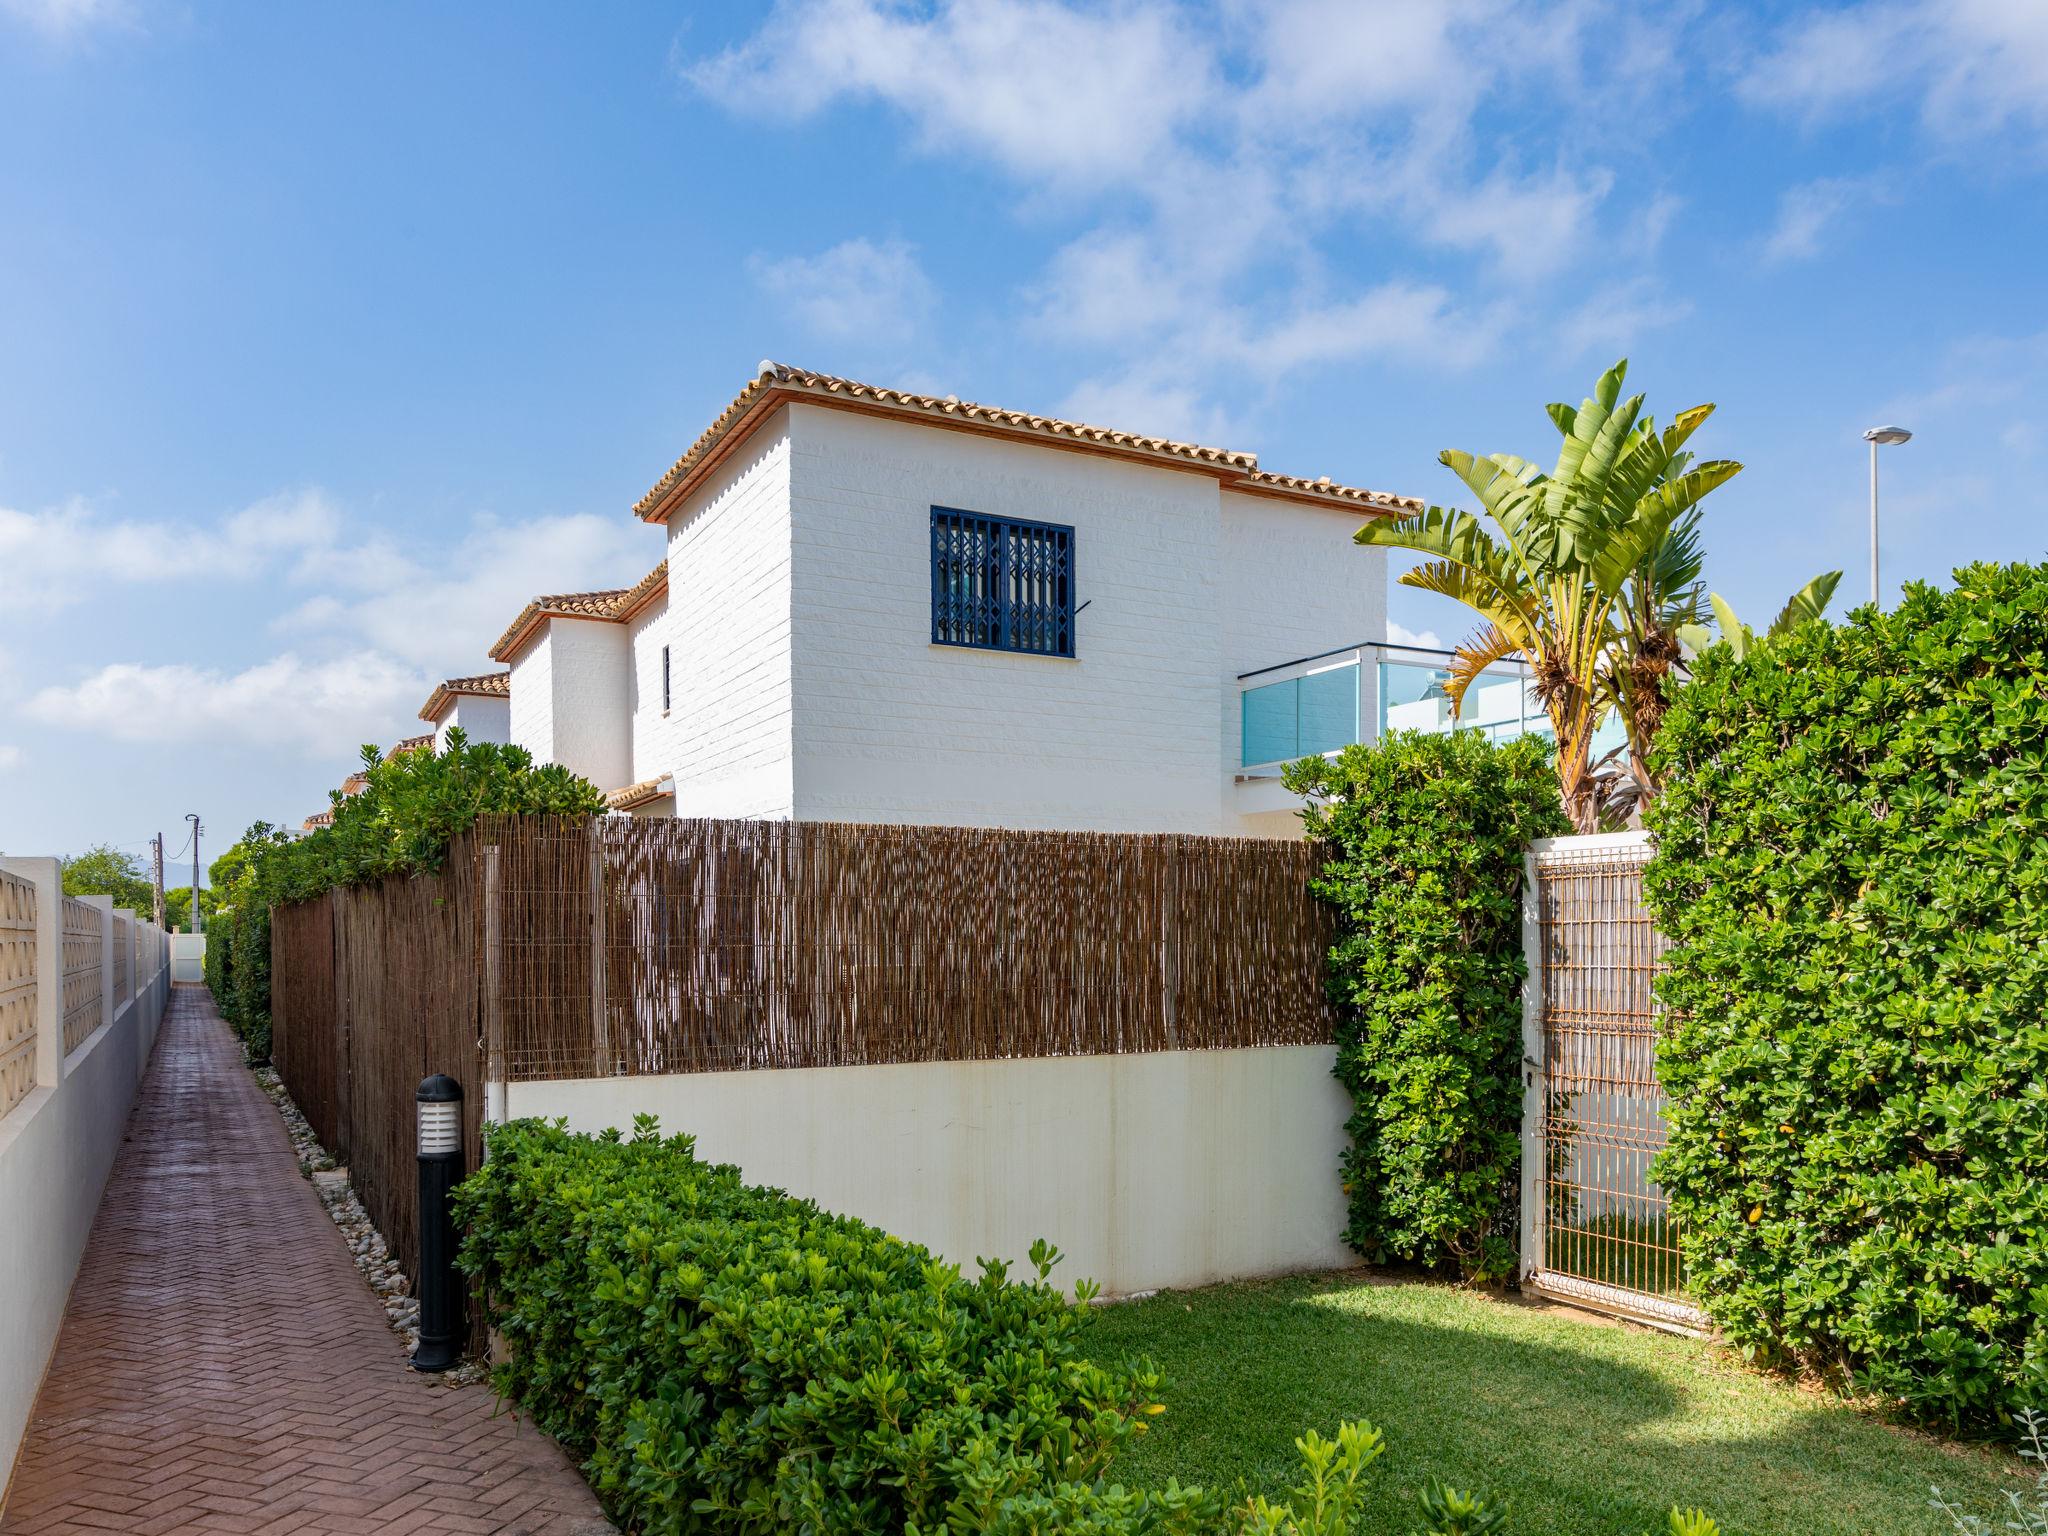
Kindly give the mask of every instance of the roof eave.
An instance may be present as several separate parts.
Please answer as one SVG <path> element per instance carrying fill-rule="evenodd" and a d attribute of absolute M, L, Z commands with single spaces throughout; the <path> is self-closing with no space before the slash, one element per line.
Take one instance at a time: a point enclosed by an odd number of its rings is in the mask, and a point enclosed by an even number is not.
<path fill-rule="evenodd" d="M 908 406 L 757 379 L 742 394 L 743 407 L 720 426 L 702 455 L 678 475 L 673 469 L 644 496 L 634 511 L 642 521 L 665 525 L 682 501 L 707 480 L 778 408 L 798 403 L 928 427 L 1027 443 L 1050 449 L 1110 458 L 1178 472 L 1208 475 L 1230 489 L 1304 505 L 1323 506 L 1370 516 L 1402 517 L 1413 512 L 1396 498 L 1383 499 L 1343 494 L 1344 487 L 1328 491 L 1277 484 L 1261 471 L 1252 455 L 1238 456 L 1250 462 L 1200 459 L 1136 445 L 1021 430 L 1005 424 L 945 416 Z"/>

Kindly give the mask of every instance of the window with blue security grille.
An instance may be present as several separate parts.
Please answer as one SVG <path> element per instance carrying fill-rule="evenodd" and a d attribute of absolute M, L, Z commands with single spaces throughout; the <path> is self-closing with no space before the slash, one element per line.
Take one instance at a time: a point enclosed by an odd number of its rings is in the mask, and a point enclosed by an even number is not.
<path fill-rule="evenodd" d="M 1070 658 L 1075 655 L 1075 531 L 1069 526 L 985 515 L 951 508 L 931 508 L 932 639 L 933 643 Z"/>

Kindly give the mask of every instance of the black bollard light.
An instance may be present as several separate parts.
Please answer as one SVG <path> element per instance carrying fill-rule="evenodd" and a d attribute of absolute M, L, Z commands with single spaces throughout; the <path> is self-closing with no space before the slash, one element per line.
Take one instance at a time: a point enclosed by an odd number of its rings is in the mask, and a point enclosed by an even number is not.
<path fill-rule="evenodd" d="M 454 1079 L 438 1073 L 423 1080 L 417 1088 L 419 1225 L 419 1341 L 410 1364 L 420 1372 L 449 1370 L 460 1359 L 464 1321 L 464 1291 L 455 1265 L 456 1241 L 449 1195 L 463 1176 L 462 1089 Z"/>

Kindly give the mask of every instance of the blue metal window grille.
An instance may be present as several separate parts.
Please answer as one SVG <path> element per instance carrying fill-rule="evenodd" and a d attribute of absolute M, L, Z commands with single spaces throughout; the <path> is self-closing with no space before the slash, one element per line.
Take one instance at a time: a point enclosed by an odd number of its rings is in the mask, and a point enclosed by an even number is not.
<path fill-rule="evenodd" d="M 1066 526 L 990 516 L 933 506 L 931 516 L 932 642 L 1070 658 L 1075 655 L 1074 530 Z"/>

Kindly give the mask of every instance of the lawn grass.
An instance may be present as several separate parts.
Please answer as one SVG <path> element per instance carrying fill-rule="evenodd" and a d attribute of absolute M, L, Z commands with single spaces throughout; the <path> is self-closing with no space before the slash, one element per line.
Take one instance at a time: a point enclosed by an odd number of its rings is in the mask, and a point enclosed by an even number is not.
<path fill-rule="evenodd" d="M 1273 1490 L 1294 1480 L 1293 1439 L 1307 1426 L 1331 1433 L 1342 1418 L 1370 1418 L 1390 1441 L 1365 1530 L 1399 1536 L 1413 1530 L 1413 1493 L 1432 1475 L 1506 1499 L 1512 1536 L 1635 1536 L 1658 1529 L 1670 1505 L 1703 1506 L 1738 1536 L 1936 1536 L 1947 1528 L 1928 1504 L 1930 1483 L 1986 1514 L 2000 1490 L 2021 1485 L 2018 1458 L 1994 1449 L 1950 1445 L 1877 1422 L 1845 1404 L 1742 1369 L 1707 1344 L 1516 1303 L 1461 1288 L 1348 1273 L 1175 1292 L 1102 1310 L 1088 1348 L 1098 1358 L 1147 1353 L 1167 1372 L 1166 1411 L 1113 1469 L 1126 1486 L 1182 1481 Z"/>

